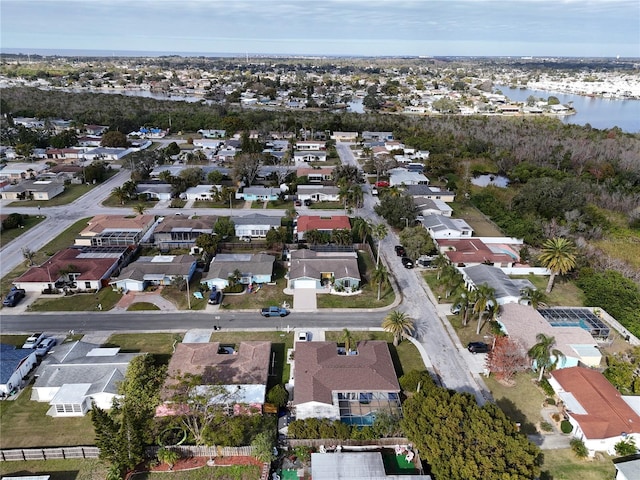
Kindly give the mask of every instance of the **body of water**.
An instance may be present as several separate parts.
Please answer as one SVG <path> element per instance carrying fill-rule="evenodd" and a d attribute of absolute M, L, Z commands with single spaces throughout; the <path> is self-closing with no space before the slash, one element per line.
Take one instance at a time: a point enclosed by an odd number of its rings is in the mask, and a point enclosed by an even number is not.
<path fill-rule="evenodd" d="M 496 186 L 501 188 L 505 188 L 508 186 L 509 180 L 508 178 L 500 175 L 486 174 L 477 176 L 470 180 L 473 185 L 484 187 L 491 185 Z"/>
<path fill-rule="evenodd" d="M 617 127 L 626 132 L 633 133 L 640 133 L 640 100 L 607 99 L 598 97 L 592 97 L 548 91 L 518 88 L 514 89 L 507 86 L 493 86 L 499 90 L 512 101 L 525 102 L 530 95 L 545 100 L 550 96 L 555 96 L 563 104 L 571 104 L 576 111 L 576 114 L 558 117 L 565 123 L 580 125 L 588 124 L 597 129 L 606 129 Z"/>

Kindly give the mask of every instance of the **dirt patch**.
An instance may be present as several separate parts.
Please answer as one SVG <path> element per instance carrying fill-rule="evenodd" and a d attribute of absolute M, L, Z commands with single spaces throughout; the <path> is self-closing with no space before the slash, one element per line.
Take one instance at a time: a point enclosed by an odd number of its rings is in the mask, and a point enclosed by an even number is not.
<path fill-rule="evenodd" d="M 191 457 L 180 458 L 174 465 L 172 469 L 165 463 L 160 464 L 152 467 L 146 466 L 140 466 L 133 473 L 139 473 L 149 471 L 154 472 L 185 471 L 197 469 L 207 466 L 210 459 L 208 456 L 203 457 L 195 456 Z M 262 462 L 253 457 L 241 456 L 234 456 L 232 457 L 214 457 L 213 459 L 216 466 L 250 465 L 262 466 Z M 132 478 L 130 474 L 128 478 Z"/>

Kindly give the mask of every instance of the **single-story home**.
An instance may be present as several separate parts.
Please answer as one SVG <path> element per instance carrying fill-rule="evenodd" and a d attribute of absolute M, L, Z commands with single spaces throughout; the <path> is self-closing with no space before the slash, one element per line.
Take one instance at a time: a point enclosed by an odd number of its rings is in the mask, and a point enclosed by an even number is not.
<path fill-rule="evenodd" d="M 616 469 L 616 473 L 615 480 L 634 480 L 640 477 L 640 454 L 613 459 L 613 462 Z"/>
<path fill-rule="evenodd" d="M 468 290 L 472 290 L 480 285 L 485 284 L 494 289 L 496 301 L 500 305 L 504 305 L 510 303 L 520 303 L 523 293 L 526 289 L 530 288 L 535 290 L 535 286 L 527 279 L 512 279 L 505 274 L 501 269 L 493 266 L 482 264 L 472 266 L 459 269 L 462 274 L 465 285 Z"/>
<path fill-rule="evenodd" d="M 435 241 L 437 245 L 438 250 L 449 259 L 452 264 L 459 267 L 467 267 L 482 264 L 498 267 L 512 267 L 514 263 L 518 261 L 518 257 L 514 254 L 509 250 L 503 249 L 496 245 L 488 245 L 478 238 L 443 238 Z"/>
<path fill-rule="evenodd" d="M 390 141 L 394 140 L 393 132 L 385 132 L 363 131 L 361 135 L 362 140 L 365 141 Z"/>
<path fill-rule="evenodd" d="M 260 254 L 218 254 L 212 260 L 210 264 L 209 270 L 202 278 L 201 283 L 205 284 L 210 288 L 214 286 L 221 290 L 230 285 L 230 278 L 236 271 L 240 272 L 239 283 L 246 285 L 270 283 L 273 279 L 273 271 L 275 260 L 274 255 Z"/>
<path fill-rule="evenodd" d="M 84 158 L 87 160 L 97 160 L 114 161 L 118 161 L 131 152 L 132 150 L 125 148 L 98 147 L 93 149 L 87 150 L 84 154 Z"/>
<path fill-rule="evenodd" d="M 80 341 L 60 344 L 47 355 L 40 366 L 32 391 L 31 401 L 48 402 L 51 406 L 46 415 L 57 417 L 84 416 L 94 404 L 103 409 L 110 409 L 114 400 L 118 395 L 119 384 L 123 381 L 129 364 L 139 353 L 120 353 L 118 348 L 102 348 L 98 345 Z"/>
<path fill-rule="evenodd" d="M 340 197 L 338 187 L 319 185 L 298 185 L 297 190 L 297 198 L 302 201 L 306 200 L 310 200 L 314 202 L 327 201 L 339 201 Z"/>
<path fill-rule="evenodd" d="M 21 180 L 34 178 L 40 173 L 50 168 L 44 163 L 35 162 L 33 163 L 27 163 L 11 162 L 4 166 L 4 168 L 0 168 L 0 180 L 8 180 L 12 182 L 22 181 Z"/>
<path fill-rule="evenodd" d="M 309 162 L 323 162 L 327 160 L 327 155 L 326 151 L 308 150 L 298 150 L 294 152 L 294 160 L 296 163 Z"/>
<path fill-rule="evenodd" d="M 386 473 L 382 452 L 356 451 L 352 452 L 332 451 L 328 453 L 311 453 L 311 477 L 315 480 L 334 480 L 338 479 L 361 480 L 400 480 L 405 479 L 416 480 L 431 480 L 431 475 L 395 475 Z M 406 452 L 405 459 L 408 459 L 407 455 L 415 455 L 411 449 L 402 449 Z"/>
<path fill-rule="evenodd" d="M 182 196 L 188 200 L 202 200 L 211 201 L 215 199 L 215 195 L 213 190 L 215 187 L 216 191 L 221 191 L 223 185 L 212 185 L 207 184 L 203 185 L 198 185 L 193 187 L 189 187 Z"/>
<path fill-rule="evenodd" d="M 605 451 L 611 455 L 615 455 L 615 445 L 622 440 L 634 440 L 636 445 L 640 445 L 640 416 L 606 378 L 597 370 L 577 366 L 553 371 L 550 375 L 549 382 L 562 402 L 563 409 L 573 427 L 572 436 L 583 441 L 592 456 L 598 451 Z"/>
<path fill-rule="evenodd" d="M 389 169 L 389 182 L 390 186 L 422 185 L 429 185 L 429 179 L 425 175 L 420 172 L 407 170 L 409 169 L 398 167 L 400 168 Z"/>
<path fill-rule="evenodd" d="M 461 219 L 456 219 L 440 215 L 426 215 L 421 221 L 422 225 L 426 228 L 434 240 L 438 240 L 444 238 L 450 238 L 473 237 L 473 229 L 467 222 Z"/>
<path fill-rule="evenodd" d="M 107 251 L 97 250 L 90 247 L 83 248 L 67 248 L 59 251 L 41 265 L 31 267 L 23 274 L 13 281 L 14 285 L 29 292 L 53 291 L 57 289 L 68 289 L 76 291 L 98 291 L 107 285 L 110 277 L 131 255 L 133 250 L 127 247 L 123 247 Z"/>
<path fill-rule="evenodd" d="M 281 225 L 281 218 L 276 216 L 270 216 L 258 213 L 241 216 L 234 216 L 230 218 L 234 224 L 236 237 L 241 238 L 245 237 L 254 238 L 265 238 L 268 231 L 272 229 L 278 229 Z"/>
<path fill-rule="evenodd" d="M 10 185 L 4 188 L 0 194 L 2 199 L 15 200 L 25 200 L 47 201 L 64 192 L 64 183 L 62 182 L 47 180 L 26 180 L 14 185 Z"/>
<path fill-rule="evenodd" d="M 334 342 L 296 342 L 294 373 L 294 404 L 296 408 L 296 418 L 300 420 L 310 418 L 326 418 L 356 425 L 370 425 L 379 409 L 390 413 L 400 413 L 400 389 L 387 343 L 383 341 L 360 341 L 355 350 L 347 352 Z"/>
<path fill-rule="evenodd" d="M 296 150 L 315 151 L 326 150 L 326 141 L 311 141 L 301 140 L 296 142 L 295 147 Z"/>
<path fill-rule="evenodd" d="M 236 192 L 236 199 L 241 199 L 247 201 L 273 201 L 277 200 L 282 192 L 279 188 L 273 188 L 261 186 L 252 186 L 250 187 L 245 187 L 241 192 Z"/>
<path fill-rule="evenodd" d="M 415 197 L 436 200 L 441 200 L 444 202 L 453 202 L 455 199 L 455 193 L 451 191 L 441 189 L 437 187 L 422 184 L 420 185 L 405 185 L 404 189 L 410 196 Z"/>
<path fill-rule="evenodd" d="M 17 348 L 13 345 L 0 343 L 0 396 L 8 396 L 14 389 L 21 388 L 23 380 L 28 374 L 37 364 L 37 358 L 34 349 L 27 349 Z"/>
<path fill-rule="evenodd" d="M 156 416 L 169 416 L 175 411 L 169 403 L 177 383 L 176 376 L 187 374 L 202 377 L 202 384 L 195 389 L 204 389 L 210 386 L 223 387 L 225 391 L 212 398 L 212 402 L 226 406 L 229 414 L 241 414 L 255 409 L 261 412 L 265 401 L 271 353 L 271 343 L 267 341 L 242 341 L 236 349 L 217 342 L 203 343 L 178 343 L 168 365 L 167 378 L 161 392 L 161 399 L 165 402 L 156 409 Z"/>
<path fill-rule="evenodd" d="M 542 316 L 540 312 L 528 305 L 511 303 L 502 305 L 500 315 L 498 320 L 504 332 L 510 337 L 519 339 L 525 349 L 528 350 L 537 343 L 536 335 L 541 334 L 555 338 L 555 347 L 565 355 L 564 360 L 558 362 L 556 368 L 566 368 L 576 366 L 580 363 L 590 367 L 599 367 L 602 359 L 602 355 L 595 340 L 589 331 L 576 324 L 575 326 L 553 325 Z"/>
<path fill-rule="evenodd" d="M 87 226 L 80 232 L 80 236 L 75 239 L 75 246 L 94 246 L 98 247 L 107 246 L 125 246 L 138 244 L 155 223 L 155 219 L 153 215 L 138 215 L 134 216 L 118 215 L 96 215 L 87 222 Z"/>
<path fill-rule="evenodd" d="M 169 184 L 159 183 L 154 184 L 150 183 L 145 183 L 136 185 L 136 193 L 139 195 L 146 195 L 150 199 L 155 199 L 161 201 L 170 201 L 172 197 L 172 185 Z"/>
<path fill-rule="evenodd" d="M 448 204 L 441 200 L 437 199 L 432 199 L 420 197 L 413 197 L 413 201 L 416 208 L 419 213 L 424 216 L 429 215 L 440 215 L 448 217 L 451 217 L 453 210 Z"/>
<path fill-rule="evenodd" d="M 297 223 L 294 227 L 294 235 L 299 241 L 304 239 L 307 231 L 312 230 L 316 230 L 330 233 L 334 230 L 341 229 L 345 229 L 350 230 L 351 228 L 349 217 L 345 215 L 314 216 L 304 215 L 300 215 L 297 219 Z"/>
<path fill-rule="evenodd" d="M 329 182 L 333 180 L 334 167 L 313 168 L 307 167 L 299 167 L 296 171 L 297 177 L 301 177 L 306 176 L 310 183 L 314 183 Z"/>
<path fill-rule="evenodd" d="M 189 218 L 181 216 L 165 216 L 158 224 L 154 230 L 153 235 L 153 243 L 160 251 L 166 251 L 177 248 L 185 248 L 189 249 L 194 246 L 197 238 L 202 234 L 213 234 L 213 226 L 218 218 L 214 216 L 204 216 L 196 218 Z"/>
<path fill-rule="evenodd" d="M 226 130 L 206 129 L 201 129 L 196 132 L 200 134 L 205 138 L 216 139 L 222 139 L 226 137 Z M 196 140 L 197 139 L 194 139 L 194 145 Z"/>
<path fill-rule="evenodd" d="M 295 289 L 309 288 L 314 289 L 323 289 L 331 286 L 335 287 L 339 286 L 354 290 L 359 289 L 361 278 L 358 267 L 357 252 L 324 252 L 307 249 L 291 251 L 289 271 L 288 288 Z"/>
<path fill-rule="evenodd" d="M 183 277 L 188 283 L 196 270 L 196 258 L 190 255 L 157 255 L 155 256 L 142 256 L 122 270 L 120 274 L 112 279 L 109 284 L 125 292 L 130 291 L 144 291 L 146 287 L 153 285 L 162 286 L 171 285 L 177 277 Z"/>
<path fill-rule="evenodd" d="M 80 160 L 84 158 L 85 148 L 47 148 L 45 153 L 47 159 L 59 160 L 63 162 L 75 162 Z"/>

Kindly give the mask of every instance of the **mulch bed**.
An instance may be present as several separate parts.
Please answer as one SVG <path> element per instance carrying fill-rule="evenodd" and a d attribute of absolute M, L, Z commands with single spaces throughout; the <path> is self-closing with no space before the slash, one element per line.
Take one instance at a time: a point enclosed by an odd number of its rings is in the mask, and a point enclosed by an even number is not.
<path fill-rule="evenodd" d="M 150 468 L 143 466 L 136 469 L 136 472 L 148 471 L 157 472 L 178 471 L 191 470 L 201 468 L 207 465 L 209 458 L 210 457 L 207 456 L 203 457 L 191 457 L 181 458 L 176 462 L 170 471 L 168 464 L 164 463 Z M 262 466 L 262 462 L 253 457 L 243 456 L 232 456 L 228 457 L 214 457 L 216 467 L 217 466 L 248 465 L 253 465 Z"/>

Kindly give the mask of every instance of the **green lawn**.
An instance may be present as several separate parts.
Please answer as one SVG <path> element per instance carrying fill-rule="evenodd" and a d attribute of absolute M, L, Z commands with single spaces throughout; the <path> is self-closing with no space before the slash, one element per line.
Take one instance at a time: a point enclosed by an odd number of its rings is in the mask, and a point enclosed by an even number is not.
<path fill-rule="evenodd" d="M 229 208 L 230 206 L 229 201 L 221 202 L 217 202 L 201 200 L 196 200 L 193 204 L 193 208 Z M 245 204 L 245 200 L 238 200 L 234 198 L 231 203 L 232 203 L 232 208 L 241 209 Z"/>
<path fill-rule="evenodd" d="M 136 302 L 128 307 L 127 310 L 130 311 L 147 311 L 160 310 L 160 308 L 156 305 L 152 303 L 146 302 Z"/>
<path fill-rule="evenodd" d="M 260 308 L 271 305 L 276 305 L 281 306 L 286 301 L 289 305 L 293 305 L 293 295 L 286 295 L 283 291 L 287 284 L 287 281 L 284 276 L 286 272 L 283 266 L 277 261 L 274 270 L 274 274 L 276 285 L 263 285 L 257 292 L 249 294 L 245 293 L 237 295 L 228 294 L 224 296 L 222 309 L 255 309 L 257 313 Z"/>
<path fill-rule="evenodd" d="M 121 295 L 108 286 L 95 293 L 82 293 L 56 298 L 45 299 L 41 298 L 32 303 L 27 309 L 29 311 L 41 312 L 42 311 L 98 311 L 98 305 L 102 305 L 102 310 L 105 311 L 112 309 L 121 298 Z"/>
<path fill-rule="evenodd" d="M 109 337 L 105 346 L 116 347 L 120 347 L 121 351 L 126 352 L 144 352 L 156 355 L 163 355 L 168 357 L 172 354 L 174 343 L 182 340 L 183 335 L 176 333 L 142 333 L 140 334 L 126 333 L 114 334 Z"/>
<path fill-rule="evenodd" d="M 25 218 L 23 228 L 16 228 L 7 230 L 3 230 L 0 234 L 0 246 L 4 246 L 35 226 L 42 222 L 46 218 L 44 215 L 40 216 L 26 215 L 22 218 Z"/>
<path fill-rule="evenodd" d="M 551 294 L 545 294 L 547 297 L 547 304 L 550 306 L 583 306 L 582 291 L 573 282 L 557 277 L 556 276 Z M 538 290 L 545 292 L 548 282 L 548 276 L 540 276 L 529 275 L 525 276 L 513 276 L 510 278 L 525 278 L 532 282 Z"/>
<path fill-rule="evenodd" d="M 279 200 L 271 201 L 267 202 L 267 209 L 282 209 L 286 210 L 294 207 L 294 202 L 289 200 L 286 201 L 278 199 Z M 264 209 L 264 203 L 259 201 L 254 201 L 250 203 L 252 209 Z"/>
<path fill-rule="evenodd" d="M 503 232 L 487 217 L 475 207 L 469 203 L 455 203 L 456 202 L 450 204 L 453 209 L 454 216 L 464 220 L 473 228 L 475 236 L 483 237 L 498 236 L 504 236 Z"/>
<path fill-rule="evenodd" d="M 232 480 L 260 480 L 261 468 L 255 465 L 245 466 L 236 465 L 230 466 L 203 467 L 199 469 L 179 472 L 163 472 L 151 473 L 145 472 L 137 474 L 131 477 L 131 480 Z"/>
<path fill-rule="evenodd" d="M 141 204 L 145 206 L 145 210 L 151 209 L 157 204 L 158 200 L 153 199 L 144 201 L 137 199 L 131 199 L 127 200 L 123 203 L 117 198 L 114 195 L 110 194 L 101 204 L 107 207 L 128 207 L 132 208 L 132 215 L 133 214 L 137 214 L 133 209 L 135 207 Z"/>
<path fill-rule="evenodd" d="M 30 385 L 21 392 L 17 400 L 0 402 L 0 448 L 23 448 L 65 446 L 86 445 L 94 445 L 94 432 L 89 416 L 79 417 L 56 418 L 45 415 L 50 406 L 47 402 L 36 402 L 30 400 L 32 388 Z M 5 462 L 0 462 L 1 466 Z"/>
<path fill-rule="evenodd" d="M 344 203 L 337 201 L 332 202 L 330 201 L 324 201 L 320 202 L 314 202 L 307 208 L 312 209 L 326 210 L 333 209 L 344 209 Z"/>
<path fill-rule="evenodd" d="M 44 207 L 49 207 L 62 205 L 66 205 L 74 201 L 81 196 L 85 194 L 95 187 L 94 185 L 79 184 L 73 184 L 71 185 L 66 185 L 64 192 L 48 201 L 34 200 L 24 200 L 12 202 L 9 206 L 31 207 L 35 207 L 39 206 Z"/>
<path fill-rule="evenodd" d="M 558 450 L 544 450 L 544 463 L 541 469 L 548 475 L 540 478 L 552 480 L 609 480 L 615 478 L 615 468 L 609 456 L 598 454 L 594 460 L 582 460 L 577 458 L 571 449 L 562 449 Z"/>
<path fill-rule="evenodd" d="M 36 475 L 50 475 L 50 480 L 104 480 L 107 475 L 108 466 L 100 461 L 91 459 L 75 459 L 72 460 L 21 461 L 0 462 L 0 475 L 4 476 L 9 475 L 21 476 Z"/>

